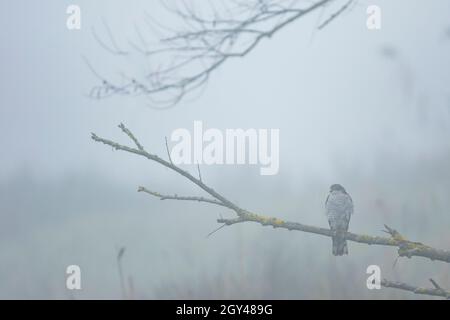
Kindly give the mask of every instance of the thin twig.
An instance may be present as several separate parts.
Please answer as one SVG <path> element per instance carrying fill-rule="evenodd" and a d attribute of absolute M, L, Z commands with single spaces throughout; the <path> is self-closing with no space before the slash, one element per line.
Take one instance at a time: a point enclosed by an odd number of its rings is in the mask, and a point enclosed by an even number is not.
<path fill-rule="evenodd" d="M 348 9 L 353 2 L 355 0 L 350 0 L 338 10 L 334 13 L 316 28 L 319 30 L 320 30 L 324 28 L 334 20 L 345 11 Z"/>
<path fill-rule="evenodd" d="M 223 225 L 217 228 L 208 234 L 207 237 L 208 238 L 212 235 L 228 225 L 224 224 Z"/>
<path fill-rule="evenodd" d="M 231 59 L 245 57 L 251 52 L 265 39 L 270 39 L 286 27 L 311 13 L 336 0 L 318 0 L 305 6 L 304 2 L 294 1 L 288 3 L 277 0 L 233 0 L 234 9 L 217 11 L 211 3 L 211 8 L 206 7 L 201 13 L 186 4 L 178 8 L 171 8 L 163 2 L 166 9 L 177 18 L 184 22 L 183 29 L 175 30 L 163 26 L 151 17 L 150 28 L 156 26 L 165 33 L 160 36 L 159 43 L 151 50 L 147 49 L 146 42 L 140 31 L 137 35 L 143 45 L 131 44 L 137 53 L 153 59 L 153 66 L 141 81 L 129 76 L 129 82 L 115 85 L 110 81 L 104 81 L 104 77 L 99 76 L 102 82 L 91 90 L 91 97 L 102 98 L 115 94 L 130 95 L 142 94 L 152 99 L 154 108 L 169 108 L 175 105 L 188 94 L 205 85 L 212 74 L 226 62 Z M 111 51 L 117 50 L 116 54 L 132 54 L 119 49 L 109 33 L 113 47 L 106 47 Z M 347 5 L 331 16 L 324 24 L 328 23 L 333 20 L 349 6 Z M 101 46 L 105 46 L 104 42 L 97 40 Z"/>
<path fill-rule="evenodd" d="M 157 192 L 151 191 L 147 189 L 144 187 L 139 187 L 137 192 L 143 192 L 151 195 L 160 199 L 161 200 L 173 200 L 188 201 L 192 201 L 203 202 L 217 205 L 226 207 L 223 203 L 214 199 L 209 199 L 202 197 L 188 196 L 168 195 L 164 195 Z"/>

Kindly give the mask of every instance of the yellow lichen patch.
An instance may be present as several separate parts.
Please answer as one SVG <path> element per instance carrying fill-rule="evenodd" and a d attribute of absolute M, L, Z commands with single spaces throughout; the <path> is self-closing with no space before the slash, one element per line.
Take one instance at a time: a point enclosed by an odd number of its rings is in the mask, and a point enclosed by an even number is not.
<path fill-rule="evenodd" d="M 255 214 L 252 214 L 251 217 L 260 222 L 267 222 L 268 220 L 268 218 L 264 216 Z"/>
<path fill-rule="evenodd" d="M 260 218 L 260 216 L 256 214 L 246 211 L 244 212 L 243 213 L 243 217 L 247 218 L 246 219 L 258 221 Z"/>
<path fill-rule="evenodd" d="M 426 294 L 427 292 L 427 290 L 423 288 L 416 288 L 416 290 L 414 290 L 414 293 L 419 294 Z"/>
<path fill-rule="evenodd" d="M 393 245 L 397 245 L 398 243 L 399 242 L 393 239 L 389 239 L 389 243 Z"/>
<path fill-rule="evenodd" d="M 429 249 L 429 247 L 421 243 L 414 243 L 414 245 L 415 249 L 420 250 L 425 250 Z"/>

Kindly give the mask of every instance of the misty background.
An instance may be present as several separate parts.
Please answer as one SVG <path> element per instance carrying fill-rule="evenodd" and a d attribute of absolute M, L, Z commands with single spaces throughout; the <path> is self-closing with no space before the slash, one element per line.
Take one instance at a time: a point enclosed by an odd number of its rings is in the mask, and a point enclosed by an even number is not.
<path fill-rule="evenodd" d="M 147 62 L 134 56 L 115 56 L 104 50 L 93 36 L 92 30 L 105 37 L 105 20 L 120 45 L 127 48 L 127 40 L 135 36 L 135 25 L 143 22 L 145 13 L 164 18 L 163 8 L 155 1 L 15 1 L 0 3 L 1 66 L 0 127 L 0 299 L 122 298 L 116 258 L 118 248 L 125 246 L 123 265 L 125 276 L 132 279 L 134 298 L 315 299 L 349 298 L 378 299 L 404 299 L 427 298 L 391 289 L 369 291 L 366 287 L 366 266 L 373 264 L 381 266 L 383 278 L 429 287 L 429 277 L 450 289 L 449 265 L 418 258 L 398 258 L 395 248 L 349 243 L 349 257 L 334 257 L 331 253 L 331 239 L 317 235 L 279 230 L 248 223 L 225 228 L 210 237 L 205 236 L 217 227 L 216 218 L 233 216 L 232 212 L 205 204 L 163 201 L 135 192 L 140 185 L 166 194 L 205 195 L 191 183 L 156 163 L 92 142 L 90 132 L 129 145 L 129 141 L 116 126 L 123 121 L 150 152 L 166 156 L 164 137 L 180 127 L 192 130 L 194 120 L 201 120 L 209 128 L 280 128 L 280 170 L 277 176 L 259 176 L 259 166 L 202 166 L 202 177 L 207 184 L 249 211 L 328 228 L 323 206 L 330 184 L 341 183 L 353 197 L 355 212 L 350 225 L 351 232 L 382 236 L 383 224 L 388 224 L 410 239 L 443 249 L 450 249 L 450 87 L 450 3 L 446 1 L 361 1 L 321 31 L 316 30 L 319 11 L 291 24 L 273 38 L 262 42 L 247 58 L 230 60 L 214 73 L 200 97 L 181 101 L 175 108 L 159 111 L 149 108 L 146 98 L 117 96 L 97 101 L 87 95 L 98 81 L 86 65 L 84 57 L 104 75 L 114 77 L 125 71 L 132 74 L 145 71 Z M 67 265 L 80 265 L 82 273 L 82 291 L 69 292 L 65 287 Z M 366 8 L 373 3 L 382 8 L 382 30 L 371 31 L 366 28 Z M 72 3 L 81 6 L 81 30 L 66 29 L 66 7 Z M 184 166 L 195 174 L 196 167 Z"/>

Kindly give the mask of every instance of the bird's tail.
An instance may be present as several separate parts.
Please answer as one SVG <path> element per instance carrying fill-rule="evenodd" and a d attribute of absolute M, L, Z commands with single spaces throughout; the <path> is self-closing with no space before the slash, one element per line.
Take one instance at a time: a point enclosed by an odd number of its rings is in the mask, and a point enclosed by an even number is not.
<path fill-rule="evenodd" d="M 347 241 L 341 236 L 335 236 L 333 237 L 332 238 L 332 249 L 333 255 L 338 256 L 340 256 L 348 254 Z"/>

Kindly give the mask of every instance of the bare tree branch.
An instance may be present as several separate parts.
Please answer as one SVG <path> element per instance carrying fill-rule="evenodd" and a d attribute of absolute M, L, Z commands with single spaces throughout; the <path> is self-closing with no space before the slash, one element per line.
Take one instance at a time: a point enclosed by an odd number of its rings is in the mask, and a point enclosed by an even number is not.
<path fill-rule="evenodd" d="M 231 2 L 232 7 L 225 1 L 215 0 L 201 3 L 201 10 L 195 7 L 193 0 L 177 2 L 173 8 L 162 1 L 162 5 L 183 23 L 178 30 L 164 26 L 153 18 L 148 17 L 150 27 L 162 30 L 159 41 L 149 51 L 147 42 L 139 28 L 137 33 L 140 44 L 131 43 L 133 48 L 141 55 L 150 59 L 152 66 L 146 76 L 139 81 L 136 77 L 128 77 L 129 81 L 118 85 L 94 72 L 100 79 L 101 83 L 92 89 L 90 95 L 96 98 L 102 98 L 116 94 L 129 95 L 144 95 L 154 102 L 153 107 L 162 108 L 172 107 L 188 94 L 205 84 L 212 73 L 230 59 L 244 57 L 254 50 L 262 40 L 270 38 L 289 25 L 319 8 L 335 2 L 339 3 L 339 0 L 320 0 L 312 1 L 288 0 L 235 0 Z M 117 50 L 117 55 L 128 55 L 128 52 L 118 48 L 110 30 L 106 28 L 110 46 L 99 40 L 100 45 L 111 51 Z M 348 8 L 353 0 L 350 0 L 318 27 L 323 28 Z"/>
<path fill-rule="evenodd" d="M 143 151 L 144 149 L 143 147 L 131 132 L 132 131 L 128 130 L 122 123 L 119 126 L 119 127 L 135 144 L 139 150 Z"/>
<path fill-rule="evenodd" d="M 416 294 L 423 295 L 427 295 L 443 297 L 450 300 L 450 292 L 443 289 L 432 279 L 429 280 L 433 284 L 434 288 L 425 288 L 413 286 L 405 283 L 399 282 L 395 282 L 384 279 L 381 281 L 381 285 L 387 288 L 393 288 L 412 292 Z"/>
<path fill-rule="evenodd" d="M 95 141 L 103 143 L 112 147 L 117 150 L 120 150 L 139 155 L 156 162 L 174 171 L 183 176 L 198 186 L 213 197 L 223 204 L 223 205 L 236 212 L 238 216 L 239 216 L 245 213 L 243 209 L 240 208 L 225 197 L 221 195 L 198 179 L 193 176 L 189 173 L 169 162 L 163 159 L 156 155 L 151 154 L 144 150 L 132 148 L 127 146 L 121 145 L 115 142 L 105 139 L 99 137 L 95 134 L 93 132 L 91 138 Z M 119 127 L 123 132 L 129 136 L 128 132 L 131 132 L 123 125 L 119 125 Z"/>
<path fill-rule="evenodd" d="M 268 217 L 254 213 L 240 207 L 204 183 L 204 182 L 173 164 L 155 155 L 149 153 L 143 149 L 137 149 L 122 145 L 112 141 L 99 137 L 93 133 L 92 138 L 93 140 L 110 146 L 117 150 L 120 150 L 139 155 L 156 162 L 174 171 L 189 180 L 211 196 L 214 199 L 209 199 L 201 197 L 181 196 L 173 196 L 163 195 L 140 187 L 138 191 L 147 193 L 163 200 L 180 200 L 204 202 L 228 208 L 232 210 L 237 214 L 236 218 L 225 219 L 221 218 L 216 222 L 229 226 L 246 222 L 253 222 L 261 224 L 263 226 L 270 226 L 283 229 L 300 231 L 330 237 L 336 236 L 335 232 L 330 229 L 307 225 L 296 222 L 285 221 L 274 217 Z M 419 242 L 414 242 L 405 238 L 397 231 L 385 225 L 386 231 L 391 237 L 384 237 L 364 235 L 347 232 L 343 236 L 346 240 L 371 245 L 377 245 L 397 247 L 399 256 L 404 257 L 421 257 L 450 263 L 450 251 L 432 248 Z M 122 124 L 118 127 L 137 145 L 142 146 L 130 131 Z"/>

